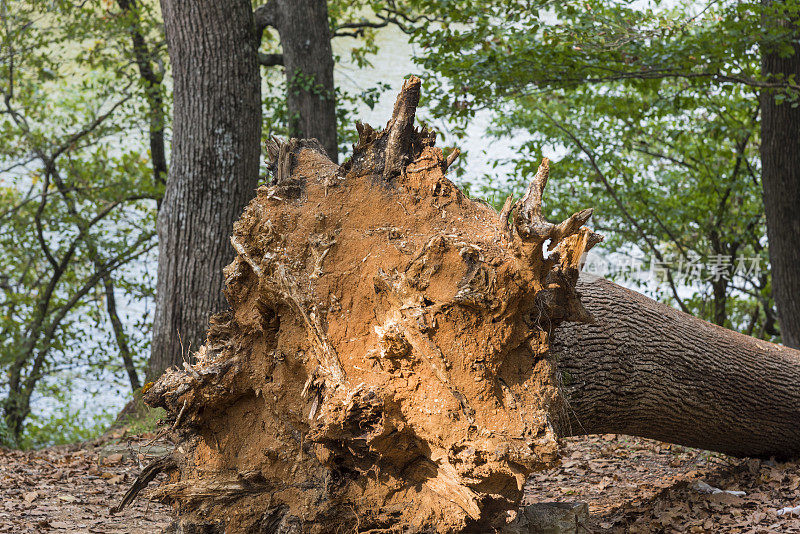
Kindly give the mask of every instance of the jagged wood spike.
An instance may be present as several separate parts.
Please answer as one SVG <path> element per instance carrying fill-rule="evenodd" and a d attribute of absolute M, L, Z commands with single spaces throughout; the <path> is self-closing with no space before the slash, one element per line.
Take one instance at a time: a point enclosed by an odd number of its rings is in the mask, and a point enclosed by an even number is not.
<path fill-rule="evenodd" d="M 593 213 L 593 208 L 588 208 L 574 214 L 564 221 L 558 224 L 553 226 L 547 236 L 550 242 L 547 250 L 553 250 L 564 238 L 574 234 L 586 223 Z"/>
<path fill-rule="evenodd" d="M 376 136 L 375 131 L 372 126 L 366 123 L 361 123 L 360 121 L 356 121 L 356 128 L 358 135 L 358 140 L 353 146 L 354 153 L 362 150 L 369 144 L 374 141 Z"/>
<path fill-rule="evenodd" d="M 453 164 L 460 154 L 461 152 L 458 148 L 454 148 L 452 152 L 448 155 L 445 162 L 444 168 L 445 172 Z"/>
<path fill-rule="evenodd" d="M 411 76 L 404 84 L 396 100 L 392 116 L 386 127 L 388 134 L 384 160 L 384 179 L 388 179 L 400 173 L 409 156 L 414 130 L 415 113 L 419 102 L 421 91 L 421 80 L 415 76 Z"/>
<path fill-rule="evenodd" d="M 283 185 L 288 181 L 291 175 L 292 156 L 297 143 L 297 139 L 293 138 L 288 141 L 280 145 L 280 149 L 277 161 L 276 180 L 276 184 Z"/>
<path fill-rule="evenodd" d="M 530 219 L 537 217 L 541 218 L 541 211 L 543 192 L 549 177 L 549 158 L 543 158 L 535 176 L 527 188 L 526 193 L 522 200 L 520 214 L 524 215 Z"/>
<path fill-rule="evenodd" d="M 544 219 L 541 211 L 543 191 L 546 185 L 549 174 L 549 158 L 543 158 L 542 162 L 530 183 L 523 198 L 517 203 L 518 209 L 514 223 L 523 240 L 532 240 L 538 243 L 545 241 L 553 225 Z"/>
<path fill-rule="evenodd" d="M 503 235 L 506 239 L 511 239 L 511 230 L 509 224 L 509 217 L 514 206 L 514 195 L 509 195 L 506 199 L 500 214 L 501 228 Z"/>
<path fill-rule="evenodd" d="M 604 240 L 604 236 L 595 232 L 591 232 L 587 238 L 587 242 L 585 250 L 587 252 L 595 246 Z"/>
<path fill-rule="evenodd" d="M 272 164 L 277 162 L 278 157 L 280 152 L 280 147 L 283 143 L 278 137 L 273 136 L 266 142 L 266 148 L 268 159 L 268 163 Z"/>
<path fill-rule="evenodd" d="M 561 241 L 577 232 L 586 223 L 593 213 L 592 208 L 579 211 L 557 225 L 549 222 L 542 215 L 542 202 L 543 192 L 549 177 L 549 159 L 544 157 L 535 176 L 530 183 L 522 200 L 517 203 L 519 209 L 515 217 L 515 226 L 523 241 L 532 242 L 536 244 L 549 240 L 548 250 L 553 250 Z"/>

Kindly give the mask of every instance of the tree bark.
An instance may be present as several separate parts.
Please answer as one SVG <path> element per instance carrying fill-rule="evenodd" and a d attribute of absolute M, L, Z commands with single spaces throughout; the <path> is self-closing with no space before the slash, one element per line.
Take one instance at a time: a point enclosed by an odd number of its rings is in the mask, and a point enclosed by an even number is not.
<path fill-rule="evenodd" d="M 326 0 L 271 0 L 256 11 L 256 25 L 262 29 L 267 26 L 275 27 L 278 31 L 283 52 L 281 60 L 285 68 L 287 84 L 287 104 L 290 137 L 316 139 L 321 143 L 332 162 L 338 162 L 337 128 L 332 49 Z M 276 56 L 269 58 L 275 60 Z"/>
<path fill-rule="evenodd" d="M 169 178 L 158 218 L 159 260 L 156 309 L 149 378 L 157 378 L 163 369 L 180 362 L 203 343 L 209 315 L 224 308 L 222 267 L 234 256 L 227 239 L 233 224 L 256 187 L 258 178 L 261 116 L 259 76 L 253 16 L 249 2 L 242 0 L 162 0 L 162 6 L 168 47 L 173 73 L 174 126 Z"/>
<path fill-rule="evenodd" d="M 797 237 L 800 232 L 800 106 L 793 106 L 791 98 L 781 101 L 776 100 L 776 96 L 785 97 L 785 93 L 764 89 L 761 94 L 761 164 L 763 196 L 766 216 L 772 279 L 773 296 L 777 307 L 781 338 L 785 345 L 800 349 L 800 249 L 797 245 Z M 785 58 L 767 45 L 762 45 L 762 74 L 774 80 L 785 81 L 789 76 L 800 77 L 800 26 L 798 19 L 776 16 L 766 13 L 765 18 L 765 29 L 789 31 L 793 40 L 793 54 Z M 764 0 L 761 4 L 768 8 L 778 6 L 783 2 Z"/>
<path fill-rule="evenodd" d="M 566 410 L 558 420 L 557 431 L 561 436 L 606 433 L 629 434 L 738 456 L 775 457 L 785 458 L 800 455 L 800 351 L 766 342 L 713 325 L 600 278 L 582 274 L 577 286 L 583 304 L 596 320 L 591 324 L 565 323 L 556 330 L 551 347 L 559 369 Z"/>

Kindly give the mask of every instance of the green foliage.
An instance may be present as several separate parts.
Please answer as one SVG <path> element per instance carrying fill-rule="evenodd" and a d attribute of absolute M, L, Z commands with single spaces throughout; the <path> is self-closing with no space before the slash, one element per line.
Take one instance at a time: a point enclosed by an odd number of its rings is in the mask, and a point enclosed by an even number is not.
<path fill-rule="evenodd" d="M 125 341 L 133 353 L 133 365 L 143 365 L 149 337 L 147 333 L 148 315 L 133 312 L 144 329 L 115 336 L 107 318 L 108 286 L 115 299 L 134 306 L 152 297 L 153 281 L 142 260 L 154 250 L 156 203 L 162 193 L 162 185 L 154 179 L 143 132 L 152 124 L 148 103 L 159 88 L 144 82 L 131 57 L 131 24 L 150 38 L 158 30 L 145 8 L 122 13 L 115 3 L 88 3 L 21 1 L 9 6 L 6 0 L 0 0 L 2 49 L 0 123 L 0 246 L 5 253 L 0 258 L 0 336 L 0 391 L 5 425 L 20 446 L 34 446 L 63 442 L 96 434 L 108 418 L 92 404 L 77 412 L 74 399 L 64 392 L 71 386 L 90 390 L 92 382 L 107 382 L 126 377 L 114 341 Z M 47 412 L 32 412 L 32 405 L 46 399 Z M 98 419 L 87 422 L 86 409 L 96 413 Z"/>
<path fill-rule="evenodd" d="M 800 89 L 795 79 L 766 79 L 760 73 L 760 55 L 763 48 L 789 52 L 793 29 L 787 25 L 761 26 L 766 17 L 796 17 L 800 7 L 798 0 L 763 5 L 759 2 L 602 2 L 597 0 L 560 2 L 498 1 L 485 4 L 454 0 L 413 2 L 414 7 L 439 21 L 419 26 L 413 38 L 422 51 L 416 60 L 439 77 L 430 82 L 428 104 L 436 114 L 465 125 L 481 108 L 494 111 L 493 135 L 520 140 L 518 156 L 495 164 L 515 169 L 514 180 L 503 181 L 489 176 L 469 187 L 500 204 L 508 192 L 520 195 L 544 155 L 557 159 L 546 202 L 552 219 L 561 219 L 580 208 L 595 207 L 594 225 L 608 237 L 603 249 L 623 255 L 648 256 L 652 265 L 671 265 L 658 286 L 646 286 L 653 294 L 703 318 L 767 338 L 775 338 L 774 311 L 770 296 L 764 217 L 760 194 L 758 91 L 768 87 L 794 102 Z M 733 265 L 720 280 L 705 269 L 700 279 L 682 280 L 675 268 L 683 263 L 709 265 L 722 256 Z M 733 271 L 742 259 L 760 263 L 760 271 L 733 276 Z M 641 278 L 627 277 L 630 283 L 642 283 Z"/>

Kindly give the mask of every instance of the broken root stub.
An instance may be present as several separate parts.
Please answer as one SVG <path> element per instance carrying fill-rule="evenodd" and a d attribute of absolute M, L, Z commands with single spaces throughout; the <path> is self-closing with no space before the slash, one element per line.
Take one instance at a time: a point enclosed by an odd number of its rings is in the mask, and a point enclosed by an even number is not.
<path fill-rule="evenodd" d="M 583 226 L 584 211 L 558 226 L 541 219 L 541 182 L 503 219 L 487 205 L 467 199 L 445 176 L 448 162 L 430 132 L 413 128 L 421 81 L 413 77 L 406 81 L 385 130 L 358 125 L 359 137 L 352 158 L 339 168 L 309 141 L 272 142 L 269 151 L 277 177 L 276 185 L 262 186 L 237 223 L 231 240 L 238 255 L 225 271 L 229 312 L 213 316 L 206 343 L 195 355 L 196 363 L 187 370 L 170 370 L 144 395 L 147 403 L 180 415 L 176 468 L 154 495 L 174 504 L 184 525 L 215 525 L 226 532 L 484 532 L 504 526 L 515 514 L 527 474 L 557 462 L 557 443 L 550 421 L 562 411 L 547 335 L 560 320 L 589 320 L 574 291 L 580 256 L 601 238 Z M 554 250 L 546 260 L 541 249 L 546 238 Z"/>

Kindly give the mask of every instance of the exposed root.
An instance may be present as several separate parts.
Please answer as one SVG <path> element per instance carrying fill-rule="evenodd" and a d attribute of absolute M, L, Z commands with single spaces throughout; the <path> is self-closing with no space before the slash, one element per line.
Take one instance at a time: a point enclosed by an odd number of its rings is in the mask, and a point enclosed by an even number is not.
<path fill-rule="evenodd" d="M 342 529 L 358 532 L 416 529 L 420 532 L 490 531 L 503 525 L 518 502 L 527 473 L 554 465 L 558 451 L 551 420 L 561 409 L 553 363 L 548 354 L 549 333 L 560 320 L 590 320 L 574 291 L 581 255 L 601 238 L 582 226 L 591 211 L 580 212 L 558 225 L 543 220 L 540 207 L 549 169 L 546 159 L 521 202 L 509 197 L 500 216 L 487 205 L 469 200 L 444 175 L 458 155 L 457 149 L 445 158 L 432 132 L 413 128 L 421 81 L 413 77 L 405 82 L 387 126 L 379 131 L 357 122 L 358 139 L 352 158 L 339 167 L 331 163 L 311 140 L 271 141 L 266 146 L 275 185 L 261 187 L 235 228 L 231 241 L 238 256 L 226 269 L 226 297 L 232 310 L 213 317 L 206 344 L 196 354 L 197 363 L 184 371 L 169 370 L 145 396 L 147 403 L 168 409 L 182 438 L 177 474 L 158 490 L 159 497 L 177 504 L 184 524 L 222 518 L 227 533 L 263 531 L 326 533 Z M 545 260 L 541 247 L 548 238 L 553 253 Z"/>
<path fill-rule="evenodd" d="M 167 455 L 154 461 L 145 467 L 125 494 L 121 502 L 117 505 L 110 508 L 110 513 L 115 514 L 121 511 L 136 498 L 139 493 L 161 472 L 172 470 L 177 468 L 178 463 L 177 458 L 173 455 Z"/>

